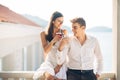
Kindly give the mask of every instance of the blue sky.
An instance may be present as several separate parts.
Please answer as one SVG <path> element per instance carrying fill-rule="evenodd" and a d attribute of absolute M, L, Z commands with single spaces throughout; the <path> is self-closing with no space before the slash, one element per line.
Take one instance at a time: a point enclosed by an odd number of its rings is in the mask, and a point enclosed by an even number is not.
<path fill-rule="evenodd" d="M 103 26 L 112 27 L 112 0 L 0 0 L 0 4 L 2 4 L 8 7 L 12 10 L 18 13 L 23 14 L 29 14 L 35 16 L 37 16 L 46 20 L 49 20 L 51 15 L 54 11 L 59 11 L 63 13 L 64 17 L 64 25 L 68 25 L 69 26 L 71 25 L 70 20 L 75 17 L 82 17 L 86 20 L 87 26 L 87 28 L 90 28 L 96 26 Z"/>

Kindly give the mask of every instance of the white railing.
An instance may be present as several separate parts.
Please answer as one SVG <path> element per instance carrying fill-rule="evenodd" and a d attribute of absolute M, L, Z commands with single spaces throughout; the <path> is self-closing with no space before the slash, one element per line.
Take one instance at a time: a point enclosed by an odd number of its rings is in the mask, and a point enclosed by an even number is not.
<path fill-rule="evenodd" d="M 102 73 L 99 79 L 97 80 L 116 80 L 115 73 Z"/>
<path fill-rule="evenodd" d="M 32 79 L 34 72 L 35 71 L 4 71 L 0 72 L 0 78 L 2 78 L 4 80 L 13 79 L 14 80 L 18 80 L 22 78 L 23 79 L 29 80 L 33 80 L 33 77 Z M 117 80 L 115 78 L 115 74 L 113 73 L 103 73 L 99 79 L 97 80 Z"/>
<path fill-rule="evenodd" d="M 3 80 L 9 80 L 10 79 L 15 80 L 24 79 L 29 80 L 33 80 L 32 77 L 34 73 L 33 71 L 3 71 L 1 72 L 0 73 L 0 78 Z"/>

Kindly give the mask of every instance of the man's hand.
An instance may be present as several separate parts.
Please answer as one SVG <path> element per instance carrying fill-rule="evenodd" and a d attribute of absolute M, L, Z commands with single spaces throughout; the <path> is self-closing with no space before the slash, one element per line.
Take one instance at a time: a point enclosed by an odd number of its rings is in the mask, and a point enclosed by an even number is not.
<path fill-rule="evenodd" d="M 62 65 L 57 65 L 54 69 L 56 75 L 60 70 L 60 67 L 61 69 Z"/>
<path fill-rule="evenodd" d="M 69 43 L 69 38 L 68 37 L 64 37 L 60 43 L 59 47 L 58 48 L 59 51 L 62 51 L 65 45 Z"/>
<path fill-rule="evenodd" d="M 98 74 L 96 74 L 96 78 L 99 78 L 101 76 Z"/>

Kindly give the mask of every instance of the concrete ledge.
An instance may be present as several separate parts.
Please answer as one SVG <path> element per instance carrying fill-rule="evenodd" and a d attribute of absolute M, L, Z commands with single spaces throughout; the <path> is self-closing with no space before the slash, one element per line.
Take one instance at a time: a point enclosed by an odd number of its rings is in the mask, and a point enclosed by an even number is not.
<path fill-rule="evenodd" d="M 0 78 L 28 78 L 32 79 L 33 75 L 35 71 L 1 71 L 0 74 Z M 102 73 L 101 77 L 97 80 L 105 80 L 106 79 L 115 80 L 115 73 Z"/>

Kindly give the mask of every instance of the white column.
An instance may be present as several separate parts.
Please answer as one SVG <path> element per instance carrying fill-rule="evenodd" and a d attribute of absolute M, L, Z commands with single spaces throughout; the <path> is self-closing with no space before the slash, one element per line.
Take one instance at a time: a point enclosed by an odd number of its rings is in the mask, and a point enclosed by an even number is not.
<path fill-rule="evenodd" d="M 34 64 L 33 63 L 33 59 L 34 55 L 32 54 L 35 54 L 34 46 L 32 45 L 28 46 L 25 48 L 27 49 L 26 60 L 27 64 L 26 65 L 26 70 L 28 71 L 32 71 L 33 69 L 32 68 Z"/>
<path fill-rule="evenodd" d="M 5 71 L 14 71 L 17 70 L 15 71 L 22 70 L 23 70 L 23 60 L 22 53 L 22 49 L 18 49 L 20 50 L 17 50 L 10 54 L 2 58 L 2 70 Z"/>
<path fill-rule="evenodd" d="M 24 47 L 22 51 L 23 53 L 22 52 L 23 56 L 23 71 L 27 71 L 27 47 Z"/>
<path fill-rule="evenodd" d="M 117 20 L 117 80 L 120 80 L 120 0 L 117 0 L 117 16 L 116 14 Z"/>
<path fill-rule="evenodd" d="M 2 58 L 0 58 L 0 71 L 2 71 Z"/>
<path fill-rule="evenodd" d="M 113 55 L 114 58 L 114 62 L 113 60 L 114 63 L 113 64 L 114 68 L 113 66 L 114 71 L 116 74 L 117 80 L 120 80 L 120 0 L 113 0 L 113 47 L 114 45 L 113 49 L 114 48 L 113 52 L 114 56 Z"/>
<path fill-rule="evenodd" d="M 40 44 L 40 42 L 38 42 L 34 43 L 34 44 L 27 47 L 27 70 L 31 70 L 34 71 L 35 70 L 39 67 L 43 60 L 43 55 L 42 50 Z"/>
<path fill-rule="evenodd" d="M 44 61 L 43 50 L 42 45 L 41 47 L 41 42 L 37 42 L 39 43 L 36 43 L 36 54 L 37 52 L 35 59 L 35 65 L 34 70 L 38 69 L 43 61 Z"/>

